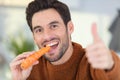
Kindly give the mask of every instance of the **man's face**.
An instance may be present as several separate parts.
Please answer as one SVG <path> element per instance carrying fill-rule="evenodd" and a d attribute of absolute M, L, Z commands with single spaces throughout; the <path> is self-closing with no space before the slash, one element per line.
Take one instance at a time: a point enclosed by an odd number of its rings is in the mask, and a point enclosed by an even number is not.
<path fill-rule="evenodd" d="M 65 26 L 65 25 L 62 19 L 56 10 L 52 9 L 48 9 L 46 10 L 45 10 L 38 12 L 33 15 L 32 22 L 32 26 L 34 39 L 39 48 L 45 47 L 46 46 L 50 46 L 51 48 L 49 52 L 44 55 L 46 59 L 52 62 L 57 61 L 63 56 L 69 47 L 70 40 L 70 36 L 72 32 L 72 31 L 73 30 L 69 29 L 69 25 Z"/>

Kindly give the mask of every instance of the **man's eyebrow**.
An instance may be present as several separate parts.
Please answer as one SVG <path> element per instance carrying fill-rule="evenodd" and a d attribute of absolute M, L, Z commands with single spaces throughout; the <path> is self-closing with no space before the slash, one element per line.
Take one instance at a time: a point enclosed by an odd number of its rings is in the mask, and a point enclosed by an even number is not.
<path fill-rule="evenodd" d="M 50 25 L 60 23 L 57 21 L 53 21 L 48 24 Z M 37 25 L 39 26 L 35 26 L 33 29 L 33 31 L 38 28 L 41 28 L 41 26 Z"/>
<path fill-rule="evenodd" d="M 60 22 L 57 21 L 53 21 L 48 24 L 52 25 L 50 24 L 56 24 Z"/>
<path fill-rule="evenodd" d="M 33 31 L 37 29 L 37 28 L 41 28 L 41 26 L 35 26 L 33 29 Z"/>

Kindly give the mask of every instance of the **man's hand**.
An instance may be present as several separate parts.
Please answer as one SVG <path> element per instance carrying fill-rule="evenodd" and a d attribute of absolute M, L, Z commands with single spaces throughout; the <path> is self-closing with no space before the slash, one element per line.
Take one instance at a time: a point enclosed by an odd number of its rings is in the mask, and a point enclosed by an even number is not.
<path fill-rule="evenodd" d="M 92 26 L 92 30 L 91 28 L 93 39 L 93 43 L 91 45 L 87 46 L 86 50 L 86 54 L 88 61 L 91 65 L 93 68 L 101 69 L 108 70 L 112 69 L 112 68 L 114 65 L 114 61 L 112 55 L 110 51 L 105 45 L 101 38 L 99 36 L 97 32 L 97 28 L 95 22 Z"/>
<path fill-rule="evenodd" d="M 10 67 L 12 75 L 13 80 L 26 80 L 30 74 L 33 66 L 39 63 L 38 62 L 38 61 L 34 63 L 31 67 L 25 70 L 21 69 L 20 65 L 23 60 L 31 54 L 34 52 L 26 52 L 24 53 L 19 55 L 10 63 Z"/>

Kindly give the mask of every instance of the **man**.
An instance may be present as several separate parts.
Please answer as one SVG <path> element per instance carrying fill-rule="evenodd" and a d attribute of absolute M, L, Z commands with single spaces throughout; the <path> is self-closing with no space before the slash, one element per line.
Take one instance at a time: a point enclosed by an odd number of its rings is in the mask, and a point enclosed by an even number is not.
<path fill-rule="evenodd" d="M 71 41 L 71 35 L 74 29 L 74 27 L 72 23 L 70 13 L 68 8 L 67 5 L 57 0 L 33 0 L 28 6 L 26 10 L 27 17 L 27 21 L 30 28 L 33 34 L 35 43 L 37 44 L 39 48 L 46 47 L 44 46 L 49 46 L 51 47 L 50 51 L 43 56 L 30 67 L 30 68 L 23 70 L 20 66 L 21 63 L 25 58 L 34 53 L 34 51 L 32 52 L 26 52 L 19 55 L 10 63 L 10 66 L 12 74 L 13 80 L 120 80 L 120 75 L 119 77 L 120 71 L 119 67 L 120 65 L 118 56 L 116 56 L 114 52 L 109 50 L 105 45 L 97 33 L 96 26 L 94 23 L 92 26 L 93 43 L 90 45 L 85 49 L 82 48 L 80 44 Z"/>

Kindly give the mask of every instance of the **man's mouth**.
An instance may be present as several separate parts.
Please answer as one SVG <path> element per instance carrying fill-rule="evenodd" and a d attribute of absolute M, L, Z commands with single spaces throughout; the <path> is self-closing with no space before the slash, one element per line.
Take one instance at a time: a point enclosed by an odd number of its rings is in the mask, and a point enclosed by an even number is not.
<path fill-rule="evenodd" d="M 58 46 L 59 42 L 55 41 L 56 42 L 51 42 L 45 45 L 48 46 L 49 46 L 53 49 L 54 49 Z"/>

